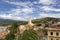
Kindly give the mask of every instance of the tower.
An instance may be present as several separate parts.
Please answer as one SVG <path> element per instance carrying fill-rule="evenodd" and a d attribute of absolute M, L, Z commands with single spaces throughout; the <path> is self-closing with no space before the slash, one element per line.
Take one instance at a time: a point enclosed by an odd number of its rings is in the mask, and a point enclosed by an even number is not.
<path fill-rule="evenodd" d="M 28 25 L 34 26 L 33 25 L 31 18 L 29 16 L 28 21 Z"/>
<path fill-rule="evenodd" d="M 26 27 L 28 30 L 33 28 L 34 24 L 32 22 L 31 18 L 29 16 L 28 21 L 28 25 L 27 23 Z"/>
<path fill-rule="evenodd" d="M 31 18 L 29 16 L 28 20 L 28 24 L 32 24 Z"/>

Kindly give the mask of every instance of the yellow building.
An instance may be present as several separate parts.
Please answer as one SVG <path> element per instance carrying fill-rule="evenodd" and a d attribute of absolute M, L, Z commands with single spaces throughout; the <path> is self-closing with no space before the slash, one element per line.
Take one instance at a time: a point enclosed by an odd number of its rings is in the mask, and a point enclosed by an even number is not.
<path fill-rule="evenodd" d="M 60 40 L 60 24 L 59 23 L 55 23 L 49 27 L 48 30 L 48 40 Z"/>

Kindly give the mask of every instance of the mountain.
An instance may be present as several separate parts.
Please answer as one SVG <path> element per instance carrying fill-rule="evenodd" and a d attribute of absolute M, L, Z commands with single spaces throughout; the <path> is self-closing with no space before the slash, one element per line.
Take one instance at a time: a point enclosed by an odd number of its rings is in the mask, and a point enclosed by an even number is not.
<path fill-rule="evenodd" d="M 24 21 L 19 21 L 7 19 L 1 19 L 0 17 L 0 25 L 8 25 L 12 23 L 16 22 L 20 24 L 26 24 L 28 22 Z"/>
<path fill-rule="evenodd" d="M 43 23 L 52 22 L 50 21 L 54 22 L 55 21 L 60 22 L 60 18 L 56 18 L 50 17 L 45 17 L 45 18 L 33 19 L 32 22 L 36 24 Z M 0 18 L 0 25 L 8 25 L 12 23 L 17 22 L 19 24 L 25 24 L 23 25 L 27 24 L 27 21 L 19 21 L 7 19 L 4 19 Z"/>
<path fill-rule="evenodd" d="M 46 18 L 41 18 L 32 20 L 33 23 L 42 23 L 53 22 L 60 22 L 60 18 L 56 18 L 50 17 L 44 17 Z"/>

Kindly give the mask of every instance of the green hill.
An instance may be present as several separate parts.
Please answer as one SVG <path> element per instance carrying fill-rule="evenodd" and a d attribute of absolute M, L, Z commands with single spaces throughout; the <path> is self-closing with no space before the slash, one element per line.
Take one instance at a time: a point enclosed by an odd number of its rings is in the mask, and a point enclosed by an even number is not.
<path fill-rule="evenodd" d="M 54 22 L 55 21 L 60 22 L 60 18 L 55 18 L 51 17 L 47 17 L 45 18 L 33 19 L 32 22 L 36 24 L 43 23 L 52 22 L 50 21 Z M 6 25 L 10 24 L 14 22 L 17 22 L 19 24 L 27 24 L 27 21 L 19 21 L 7 19 L 0 19 L 0 25 Z"/>
<path fill-rule="evenodd" d="M 51 17 L 47 17 L 45 18 L 35 19 L 31 21 L 34 23 L 42 23 L 53 22 L 60 22 L 60 18 L 55 18 Z"/>
<path fill-rule="evenodd" d="M 7 19 L 1 19 L 0 17 L 0 25 L 7 25 L 11 24 L 15 22 L 19 24 L 26 24 L 28 22 L 24 21 L 19 21 Z"/>

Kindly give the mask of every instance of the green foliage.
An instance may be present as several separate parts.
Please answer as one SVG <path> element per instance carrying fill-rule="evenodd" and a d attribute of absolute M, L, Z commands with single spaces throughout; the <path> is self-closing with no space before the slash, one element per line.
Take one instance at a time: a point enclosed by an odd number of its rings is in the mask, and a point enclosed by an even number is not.
<path fill-rule="evenodd" d="M 4 39 L 0 39 L 1 40 L 6 40 Z"/>
<path fill-rule="evenodd" d="M 41 26 L 41 24 L 37 23 L 36 26 Z"/>
<path fill-rule="evenodd" d="M 11 25 L 10 30 L 11 32 L 9 33 L 13 34 L 17 33 L 19 29 L 18 26 L 18 24 L 16 23 L 12 23 L 12 27 Z"/>
<path fill-rule="evenodd" d="M 15 36 L 14 34 L 8 34 L 5 39 L 8 40 L 14 40 Z"/>
<path fill-rule="evenodd" d="M 9 25 L 14 22 L 18 23 L 19 24 L 26 24 L 28 22 L 24 21 L 19 21 L 7 19 L 0 19 L 0 25 L 2 26 L 3 25 L 4 26 Z"/>
<path fill-rule="evenodd" d="M 32 20 L 32 22 L 37 24 L 38 23 L 47 23 L 51 21 L 53 22 L 57 21 L 55 22 L 59 22 L 59 18 L 47 17 L 45 18 L 44 18 Z"/>
<path fill-rule="evenodd" d="M 36 31 L 35 31 L 31 29 L 32 30 L 25 30 L 24 32 L 21 40 L 38 40 L 38 37 Z"/>
<path fill-rule="evenodd" d="M 18 29 L 18 24 L 16 23 L 12 23 L 12 26 L 9 28 L 10 32 L 6 37 L 5 39 L 8 40 L 14 40 L 17 35 L 18 35 L 19 27 Z M 16 35 L 15 36 L 15 34 L 16 34 Z"/>

